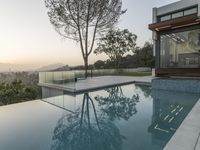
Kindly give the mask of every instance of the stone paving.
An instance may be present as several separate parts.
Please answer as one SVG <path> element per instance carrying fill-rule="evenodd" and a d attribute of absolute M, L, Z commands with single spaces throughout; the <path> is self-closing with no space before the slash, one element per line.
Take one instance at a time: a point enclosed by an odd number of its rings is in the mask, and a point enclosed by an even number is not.
<path fill-rule="evenodd" d="M 60 89 L 65 91 L 70 92 L 77 93 L 86 91 L 91 90 L 95 90 L 99 89 L 113 86 L 118 85 L 122 85 L 132 83 L 137 83 L 150 84 L 153 78 L 151 77 L 153 76 L 137 77 L 136 77 L 118 76 L 103 76 L 99 77 L 96 77 L 88 78 L 84 80 L 78 80 L 78 81 L 74 83 L 62 84 L 46 84 L 48 83 L 42 84 L 38 84 L 41 86 L 45 86 L 47 87 Z"/>
<path fill-rule="evenodd" d="M 199 132 L 199 136 L 197 144 L 195 148 L 195 150 L 200 150 L 200 134 Z"/>
<path fill-rule="evenodd" d="M 74 85 L 76 86 L 75 88 L 77 92 L 81 92 L 82 91 L 98 89 L 111 86 L 118 85 L 126 84 L 131 83 L 137 83 L 135 82 L 144 83 L 151 83 L 152 78 L 151 76 L 143 77 L 135 77 L 119 76 L 104 76 L 100 77 L 97 77 L 89 78 L 85 80 L 81 80 L 79 81 Z"/>

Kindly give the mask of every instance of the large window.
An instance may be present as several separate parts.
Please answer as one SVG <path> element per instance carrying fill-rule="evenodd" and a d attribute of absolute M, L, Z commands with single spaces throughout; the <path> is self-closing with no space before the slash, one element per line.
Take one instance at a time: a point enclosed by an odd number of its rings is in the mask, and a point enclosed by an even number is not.
<path fill-rule="evenodd" d="M 193 7 L 193 8 L 186 9 L 181 11 L 175 12 L 165 15 L 159 17 L 160 20 L 158 20 L 162 22 L 163 21 L 167 21 L 173 19 L 179 18 L 185 16 L 196 14 L 198 13 L 198 11 L 197 7 Z"/>
<path fill-rule="evenodd" d="M 182 32 L 166 34 L 161 35 L 160 38 L 160 67 L 163 68 L 200 68 L 200 29 L 196 29 L 194 30 L 186 31 Z"/>

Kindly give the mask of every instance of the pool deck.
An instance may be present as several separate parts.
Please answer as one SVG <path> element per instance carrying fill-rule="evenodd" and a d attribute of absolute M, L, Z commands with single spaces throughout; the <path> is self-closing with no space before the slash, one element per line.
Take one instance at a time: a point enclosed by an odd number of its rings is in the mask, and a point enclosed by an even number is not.
<path fill-rule="evenodd" d="M 181 125 L 175 133 L 164 149 L 165 150 L 200 150 L 200 99 L 195 105 L 188 115 L 182 123 Z"/>
<path fill-rule="evenodd" d="M 123 85 L 133 83 L 142 84 L 146 84 L 150 85 L 151 82 L 153 78 L 151 77 L 153 76 L 137 77 L 136 77 L 118 76 L 103 76 L 99 77 L 96 77 L 88 78 L 84 80 L 79 80 L 75 83 L 61 84 L 50 84 L 45 83 L 43 84 L 41 83 L 38 85 L 51 88 L 56 88 L 60 90 L 65 90 L 63 91 L 74 93 L 79 93 L 87 91 L 97 90 L 100 89 L 114 86 L 119 85 Z"/>

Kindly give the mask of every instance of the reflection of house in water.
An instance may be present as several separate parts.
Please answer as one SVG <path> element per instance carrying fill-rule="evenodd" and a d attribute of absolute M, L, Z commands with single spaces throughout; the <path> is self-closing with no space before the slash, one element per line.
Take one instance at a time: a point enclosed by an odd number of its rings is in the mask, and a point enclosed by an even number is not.
<path fill-rule="evenodd" d="M 198 100 L 199 98 L 199 94 L 194 95 L 196 94 L 183 93 L 166 91 L 158 90 L 153 90 L 152 92 L 152 96 L 154 100 L 153 103 L 153 110 L 152 123 L 149 127 L 148 130 L 152 135 L 152 142 L 157 145 L 162 145 L 166 142 L 163 141 L 169 140 L 174 133 L 178 128 L 182 122 L 183 120 L 190 111 L 191 109 Z"/>
<path fill-rule="evenodd" d="M 78 106 L 75 106 L 78 104 L 76 104 L 77 102 L 76 97 L 72 95 L 68 95 L 64 94 L 62 95 L 51 97 L 43 98 L 42 100 L 45 102 L 55 106 L 64 110 L 70 111 L 71 112 L 75 112 Z"/>

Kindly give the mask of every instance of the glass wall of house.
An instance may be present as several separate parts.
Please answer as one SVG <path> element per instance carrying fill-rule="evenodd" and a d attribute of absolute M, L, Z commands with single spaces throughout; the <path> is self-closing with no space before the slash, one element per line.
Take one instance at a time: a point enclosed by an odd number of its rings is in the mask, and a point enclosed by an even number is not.
<path fill-rule="evenodd" d="M 196 29 L 187 31 L 180 32 L 176 32 L 168 34 L 162 34 L 160 37 L 160 68 L 200 68 L 200 29 Z"/>

